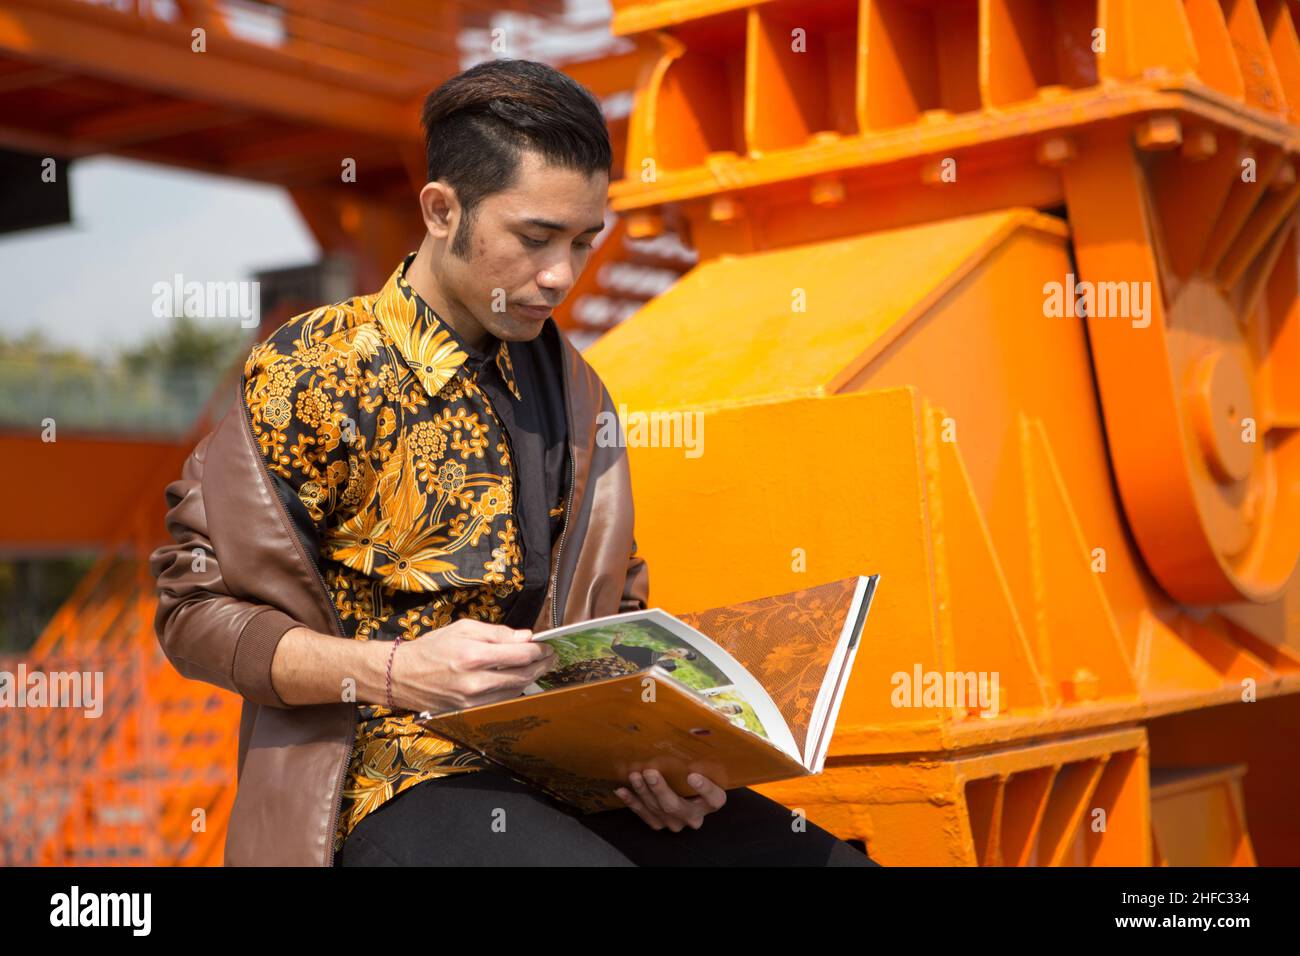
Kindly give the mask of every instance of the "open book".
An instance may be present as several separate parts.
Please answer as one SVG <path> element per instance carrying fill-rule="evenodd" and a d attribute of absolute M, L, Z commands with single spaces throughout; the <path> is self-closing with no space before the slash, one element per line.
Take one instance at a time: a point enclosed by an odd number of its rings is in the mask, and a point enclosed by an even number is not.
<path fill-rule="evenodd" d="M 608 616 L 533 634 L 533 639 L 550 643 L 558 651 L 552 670 L 511 700 L 435 715 L 424 712 L 417 720 L 433 732 L 472 749 L 519 778 L 586 812 L 625 806 L 613 790 L 627 785 L 630 771 L 656 768 L 679 794 L 694 794 L 685 777 L 696 771 L 726 789 L 817 773 L 822 769 L 879 575 L 855 577 L 729 606 L 676 616 L 657 608 Z"/>

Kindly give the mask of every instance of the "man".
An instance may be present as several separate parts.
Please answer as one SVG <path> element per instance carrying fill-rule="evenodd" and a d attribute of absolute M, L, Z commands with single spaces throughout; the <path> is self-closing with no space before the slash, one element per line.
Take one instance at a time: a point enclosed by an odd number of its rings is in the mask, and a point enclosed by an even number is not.
<path fill-rule="evenodd" d="M 549 317 L 580 275 L 603 224 L 612 154 L 600 107 L 584 88 L 542 63 L 502 60 L 469 69 L 431 93 L 423 109 L 428 180 L 418 196 L 425 237 L 380 290 L 295 317 L 250 351 L 237 402 L 167 490 L 171 543 L 150 556 L 159 591 L 156 629 L 165 652 L 180 672 L 242 694 L 238 787 L 226 847 L 226 864 L 482 863 L 869 862 L 864 855 L 815 827 L 791 827 L 791 812 L 749 790 L 727 791 L 694 774 L 691 793 L 677 794 L 654 771 L 629 776 L 624 809 L 583 817 L 414 722 L 416 712 L 458 709 L 515 697 L 552 666 L 553 653 L 532 631 L 648 606 L 648 571 L 633 539 L 633 504 L 625 449 L 596 442 L 598 415 L 615 409 L 605 386 Z M 701 837 L 710 814 L 719 814 L 720 831 Z"/>

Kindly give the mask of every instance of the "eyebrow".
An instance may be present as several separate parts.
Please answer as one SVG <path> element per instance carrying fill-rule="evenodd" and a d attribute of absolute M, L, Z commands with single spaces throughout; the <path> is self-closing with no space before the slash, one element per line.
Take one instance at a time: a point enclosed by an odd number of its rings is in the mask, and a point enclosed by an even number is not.
<path fill-rule="evenodd" d="M 524 222 L 542 228 L 560 231 L 567 231 L 568 225 L 534 217 L 523 220 Z M 604 227 L 603 222 L 588 227 L 579 234 L 600 232 Z"/>

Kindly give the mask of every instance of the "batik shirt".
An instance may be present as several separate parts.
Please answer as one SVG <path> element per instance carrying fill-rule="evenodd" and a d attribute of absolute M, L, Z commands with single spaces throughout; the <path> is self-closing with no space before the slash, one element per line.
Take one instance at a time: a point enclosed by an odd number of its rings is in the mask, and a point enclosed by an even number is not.
<path fill-rule="evenodd" d="M 567 472 L 567 432 L 557 329 L 550 319 L 535 341 L 507 343 L 494 338 L 482 353 L 469 347 L 406 282 L 411 254 L 380 291 L 294 317 L 252 350 L 243 373 L 254 438 L 304 542 L 321 571 L 345 635 L 358 640 L 410 640 L 464 617 L 521 628 L 533 627 L 546 601 L 552 544 L 563 522 Z M 416 783 L 482 768 L 483 758 L 413 723 L 413 713 L 358 703 L 357 731 L 345 778 L 334 851 L 362 818 Z"/>

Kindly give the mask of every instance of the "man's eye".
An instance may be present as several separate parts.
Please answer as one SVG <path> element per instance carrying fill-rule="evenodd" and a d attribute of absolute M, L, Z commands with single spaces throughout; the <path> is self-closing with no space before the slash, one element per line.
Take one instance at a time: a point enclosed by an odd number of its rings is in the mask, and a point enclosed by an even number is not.
<path fill-rule="evenodd" d="M 544 247 L 548 241 L 547 239 L 537 240 L 527 236 L 521 236 L 521 238 L 525 244 L 530 247 L 537 248 Z"/>
<path fill-rule="evenodd" d="M 593 247 L 593 243 L 589 242 L 574 242 L 575 248 L 586 251 L 590 251 Z"/>

